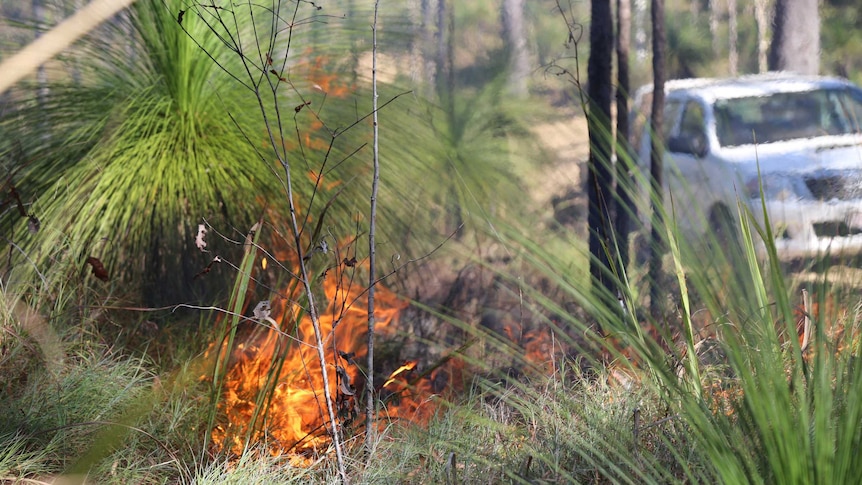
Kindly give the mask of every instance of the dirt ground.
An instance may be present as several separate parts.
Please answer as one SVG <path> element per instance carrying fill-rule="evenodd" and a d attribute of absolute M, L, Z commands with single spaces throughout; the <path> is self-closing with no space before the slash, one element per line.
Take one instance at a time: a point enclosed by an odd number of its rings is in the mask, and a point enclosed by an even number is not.
<path fill-rule="evenodd" d="M 554 195 L 561 195 L 572 189 L 582 188 L 582 169 L 587 159 L 589 152 L 589 145 L 587 125 L 584 116 L 572 110 L 570 114 L 563 119 L 537 125 L 532 129 L 540 142 L 554 158 L 545 166 L 541 169 L 528 174 L 525 180 L 537 205 L 541 206 L 549 203 Z"/>

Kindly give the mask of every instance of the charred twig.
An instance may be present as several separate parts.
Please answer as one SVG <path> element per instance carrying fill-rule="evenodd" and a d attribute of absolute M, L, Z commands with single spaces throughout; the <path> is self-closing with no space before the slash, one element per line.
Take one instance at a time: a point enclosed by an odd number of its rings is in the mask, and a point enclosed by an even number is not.
<path fill-rule="evenodd" d="M 222 261 L 219 256 L 215 256 L 206 267 L 196 274 L 193 278 L 193 279 L 197 279 L 199 277 L 209 273 L 212 269 L 215 263 L 218 263 L 223 262 Z"/>
<path fill-rule="evenodd" d="M 456 458 L 455 452 L 450 452 L 447 458 L 446 463 L 446 485 L 454 485 L 457 483 Z"/>
<path fill-rule="evenodd" d="M 633 411 L 633 454 L 637 460 L 638 456 L 640 427 L 640 416 L 641 412 L 639 407 L 636 407 Z"/>

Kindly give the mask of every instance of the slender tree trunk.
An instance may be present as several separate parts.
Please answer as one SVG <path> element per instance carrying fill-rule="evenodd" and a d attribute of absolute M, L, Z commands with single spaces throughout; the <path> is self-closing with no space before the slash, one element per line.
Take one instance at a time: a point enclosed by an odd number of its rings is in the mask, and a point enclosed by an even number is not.
<path fill-rule="evenodd" d="M 427 83 L 427 86 L 433 89 L 436 84 L 435 60 L 432 54 L 435 34 L 433 28 L 434 24 L 434 12 L 432 0 L 421 0 L 422 29 L 423 53 L 423 81 Z"/>
<path fill-rule="evenodd" d="M 45 107 L 49 93 L 47 73 L 44 64 L 40 64 L 36 71 L 37 93 L 37 100 L 40 110 L 40 116 L 44 116 Z M 34 18 L 37 24 L 35 31 L 35 39 L 40 38 L 42 29 L 47 29 L 48 25 L 48 12 L 43 0 L 32 0 L 32 9 Z M 39 124 L 42 131 L 43 137 L 49 137 L 46 124 L 43 122 Z"/>
<path fill-rule="evenodd" d="M 646 28 L 647 22 L 646 18 L 647 4 L 647 0 L 634 0 L 634 17 L 635 31 L 634 38 L 635 42 L 636 60 L 643 61 L 648 58 L 649 51 L 647 39 L 647 32 Z"/>
<path fill-rule="evenodd" d="M 719 56 L 720 48 L 718 32 L 720 11 L 719 10 L 719 0 L 709 0 L 708 8 L 709 14 L 708 20 L 710 36 L 714 55 Z"/>
<path fill-rule="evenodd" d="M 769 22 L 767 10 L 767 0 L 754 0 L 754 7 L 755 19 L 757 27 L 757 32 L 758 72 L 763 73 L 768 70 L 767 56 L 768 50 L 768 39 L 767 35 L 769 28 Z"/>
<path fill-rule="evenodd" d="M 373 457 L 373 451 L 376 440 L 376 427 L 375 416 L 376 398 L 374 394 L 374 348 L 375 326 L 376 267 L 376 238 L 377 200 L 379 184 L 379 133 L 378 110 L 377 71 L 377 29 L 379 0 L 375 0 L 374 7 L 374 19 L 372 25 L 372 77 L 373 159 L 373 176 L 370 203 L 369 248 L 369 279 L 367 309 L 367 360 L 366 405 L 366 428 L 365 445 L 367 454 L 366 458 L 370 461 Z"/>
<path fill-rule="evenodd" d="M 591 7 L 590 50 L 588 65 L 588 124 L 590 147 L 588 178 L 588 192 L 589 208 L 588 212 L 590 261 L 591 275 L 596 295 L 603 299 L 607 299 L 607 292 L 616 288 L 607 273 L 609 266 L 608 252 L 613 249 L 610 210 L 612 199 L 613 176 L 611 169 L 611 87 L 612 58 L 614 45 L 613 24 L 610 0 L 592 0 Z"/>
<path fill-rule="evenodd" d="M 455 40 L 455 4 L 453 3 L 446 8 L 447 15 L 446 30 L 446 67 L 445 71 L 446 75 L 446 85 L 448 104 L 448 110 L 454 121 L 455 113 L 455 89 L 456 91 L 454 55 L 455 48 L 454 44 Z M 445 0 L 440 0 L 442 4 Z"/>
<path fill-rule="evenodd" d="M 443 90 L 444 83 L 447 78 L 448 57 L 447 40 L 448 29 L 447 26 L 447 0 L 437 0 L 436 37 L 435 74 L 436 87 L 438 96 L 442 98 L 444 89 Z"/>
<path fill-rule="evenodd" d="M 529 92 L 527 83 L 530 72 L 530 63 L 526 37 L 525 12 L 525 0 L 503 0 L 502 19 L 504 38 L 506 42 L 509 59 L 509 91 L 518 98 L 525 98 Z"/>
<path fill-rule="evenodd" d="M 664 91 L 666 72 L 664 53 L 666 48 L 666 39 L 664 19 L 664 0 L 651 0 L 651 16 L 653 28 L 653 67 L 654 85 L 650 124 L 651 148 L 651 166 L 650 171 L 651 189 L 653 193 L 652 202 L 651 234 L 649 270 L 650 292 L 651 299 L 650 303 L 652 314 L 657 316 L 662 312 L 664 293 L 661 287 L 662 261 L 665 246 L 664 239 L 664 224 L 662 215 L 663 207 L 663 142 L 661 138 L 665 95 Z"/>
<path fill-rule="evenodd" d="M 729 74 L 732 76 L 736 76 L 738 72 L 738 46 L 737 11 L 737 5 L 736 0 L 727 0 L 728 20 L 728 52 Z"/>
<path fill-rule="evenodd" d="M 818 0 L 777 0 L 775 7 L 775 28 L 769 55 L 769 69 L 774 70 L 783 70 L 796 72 L 802 74 L 816 75 L 819 71 L 820 39 L 820 27 L 818 7 Z"/>
<path fill-rule="evenodd" d="M 632 204 L 630 190 L 633 185 L 629 171 L 631 152 L 629 144 L 630 131 L 629 112 L 629 95 L 630 91 L 629 68 L 629 53 L 631 41 L 631 11 L 630 0 L 617 0 L 617 34 L 616 41 L 617 63 L 616 118 L 616 143 L 617 156 L 616 167 L 617 187 L 615 229 L 619 250 L 619 261 L 624 272 L 628 264 L 629 256 L 628 236 L 630 228 L 630 214 Z"/>
<path fill-rule="evenodd" d="M 426 0 L 419 0 L 409 9 L 410 18 L 411 22 L 414 27 L 413 31 L 414 33 L 410 40 L 410 61 L 411 63 L 410 70 L 411 79 L 415 85 L 422 83 L 426 80 L 425 65 L 426 57 L 424 48 L 426 44 L 427 30 L 428 26 L 425 22 L 424 16 Z"/>
<path fill-rule="evenodd" d="M 75 85 L 81 85 L 81 74 L 79 66 L 79 55 L 74 52 L 68 52 L 68 59 L 67 63 L 72 81 Z M 63 17 L 66 18 L 70 16 L 80 9 L 81 5 L 81 0 L 72 0 L 74 1 L 64 3 Z"/>

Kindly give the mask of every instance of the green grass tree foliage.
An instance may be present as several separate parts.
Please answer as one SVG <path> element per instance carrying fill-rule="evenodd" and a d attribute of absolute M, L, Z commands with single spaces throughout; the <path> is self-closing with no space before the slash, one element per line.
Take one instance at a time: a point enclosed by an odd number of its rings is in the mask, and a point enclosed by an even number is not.
<path fill-rule="evenodd" d="M 357 231 L 356 216 L 366 212 L 370 182 L 371 98 L 363 63 L 359 28 L 341 20 L 342 3 L 329 4 L 322 10 L 305 3 L 286 5 L 275 17 L 270 9 L 249 3 L 228 11 L 198 6 L 184 11 L 182 24 L 177 21 L 182 2 L 145 0 L 137 3 L 129 16 L 118 19 L 82 41 L 60 67 L 73 63 L 81 83 L 51 70 L 49 95 L 41 111 L 30 91 L 16 91 L 17 110 L 0 120 L 5 164 L 25 202 L 34 201 L 29 211 L 42 220 L 42 232 L 28 236 L 16 214 L 10 214 L 6 221 L 18 224 L 9 238 L 19 243 L 26 238 L 26 258 L 14 264 L 23 271 L 51 260 L 51 267 L 78 270 L 89 255 L 102 259 L 113 279 L 132 284 L 131 291 L 143 290 L 149 303 L 189 301 L 203 285 L 223 286 L 214 273 L 195 279 L 217 253 L 224 257 L 228 245 L 211 232 L 206 255 L 193 244 L 201 219 L 230 236 L 257 219 L 263 206 L 285 212 L 282 168 L 276 166 L 272 149 L 287 150 L 298 210 L 335 239 L 346 239 Z M 499 81 L 484 89 L 460 88 L 442 111 L 417 96 L 398 96 L 410 91 L 408 74 L 401 73 L 391 84 L 381 83 L 381 109 L 388 118 L 381 164 L 392 169 L 382 177 L 380 239 L 406 252 L 410 242 L 428 245 L 425 235 L 452 231 L 435 223 L 443 213 L 459 212 L 442 220 L 465 220 L 468 213 L 489 213 L 517 200 L 521 194 L 509 169 L 517 139 L 524 148 L 529 135 L 507 104 Z M 387 19 L 400 9 L 383 15 L 391 57 L 410 48 L 411 26 Z M 275 130 L 274 148 L 266 130 Z"/>
<path fill-rule="evenodd" d="M 29 211 L 41 218 L 43 231 L 29 238 L 25 253 L 43 271 L 45 261 L 65 272 L 69 265 L 55 265 L 62 258 L 76 270 L 89 255 L 102 259 L 112 279 L 130 283 L 151 303 L 172 303 L 210 294 L 205 285 L 218 289 L 228 287 L 218 275 L 226 265 L 209 265 L 215 255 L 231 260 L 231 246 L 212 234 L 207 238 L 209 254 L 202 254 L 195 244 L 198 223 L 204 221 L 230 238 L 258 219 L 264 206 L 285 214 L 284 192 L 271 149 L 289 150 L 295 163 L 294 191 L 303 202 L 300 209 L 307 215 L 344 189 L 332 180 L 352 180 L 358 170 L 354 155 L 363 133 L 342 144 L 345 127 L 360 122 L 355 104 L 342 99 L 354 89 L 346 83 L 336 86 L 329 71 L 341 68 L 319 56 L 299 55 L 291 64 L 296 74 L 289 87 L 279 80 L 278 110 L 290 114 L 277 147 L 272 147 L 258 105 L 249 91 L 251 80 L 262 86 L 270 74 L 259 60 L 256 72 L 242 63 L 264 55 L 252 29 L 253 15 L 241 9 L 221 20 L 205 7 L 197 13 L 184 9 L 183 22 L 178 22 L 182 2 L 150 0 L 138 2 L 127 16 L 121 16 L 83 40 L 60 65 L 63 69 L 72 64 L 80 74 L 80 83 L 55 72 L 43 110 L 26 89 L 16 93 L 17 109 L 2 119 L 4 160 L 25 202 L 35 201 Z M 337 200 L 341 221 L 351 221 L 359 191 Z M 324 108 L 318 117 L 311 109 L 298 110 L 304 100 Z M 286 53 L 293 38 L 279 39 Z M 209 266 L 213 271 L 198 279 L 194 277 Z M 266 107 L 272 115 L 274 107 L 271 96 Z M 308 52 L 298 41 L 293 49 Z M 17 215 L 10 215 L 6 222 L 17 222 Z M 24 232 L 11 236 L 19 243 Z M 304 98 L 299 91 L 316 93 Z M 330 126 L 322 118 L 335 119 Z"/>
<path fill-rule="evenodd" d="M 425 131 L 415 144 L 398 143 L 398 138 L 405 135 L 399 130 L 381 132 L 381 137 L 386 149 L 381 155 L 383 161 L 388 157 L 404 160 L 405 171 L 384 178 L 384 186 L 391 190 L 394 186 L 386 184 L 387 178 L 395 182 L 395 186 L 410 186 L 429 203 L 424 210 L 430 209 L 436 215 L 431 219 L 435 230 L 441 233 L 452 232 L 462 223 L 522 212 L 519 202 L 525 195 L 513 171 L 516 159 L 524 160 L 541 153 L 539 147 L 530 142 L 530 134 L 517 114 L 526 112 L 506 97 L 505 77 L 501 76 L 479 90 L 463 88 L 444 94 L 453 100 L 439 107 L 426 106 Z"/>
<path fill-rule="evenodd" d="M 189 284 L 213 257 L 194 248 L 197 225 L 203 219 L 227 233 L 232 225 L 243 227 L 258 216 L 263 204 L 255 200 L 275 195 L 272 172 L 233 121 L 250 131 L 248 117 L 243 114 L 239 91 L 211 59 L 202 54 L 193 37 L 214 53 L 227 48 L 214 36 L 206 36 L 201 22 L 185 22 L 189 36 L 177 25 L 176 8 L 167 8 L 158 0 L 142 0 L 133 7 L 126 23 L 122 18 L 91 35 L 79 45 L 82 77 L 80 85 L 55 75 L 43 115 L 48 132 L 40 133 L 29 120 L 36 115 L 34 100 L 26 97 L 15 114 L 2 121 L 7 140 L 15 140 L 13 151 L 24 153 L 16 161 L 23 197 L 35 199 L 31 211 L 41 219 L 43 230 L 29 239 L 28 254 L 34 261 L 55 263 L 63 258 L 78 266 L 90 255 L 102 259 L 112 278 L 140 284 L 150 299 L 172 301 L 191 295 Z"/>

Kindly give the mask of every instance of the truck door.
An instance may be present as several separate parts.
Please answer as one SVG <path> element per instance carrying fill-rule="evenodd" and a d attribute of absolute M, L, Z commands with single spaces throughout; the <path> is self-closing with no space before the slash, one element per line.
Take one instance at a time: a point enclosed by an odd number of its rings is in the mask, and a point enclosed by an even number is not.
<path fill-rule="evenodd" d="M 667 213 L 675 217 L 677 223 L 684 234 L 690 232 L 699 233 L 702 229 L 702 215 L 712 204 L 714 197 L 709 182 L 710 174 L 705 170 L 710 166 L 706 160 L 709 150 L 703 105 L 697 100 L 687 100 L 682 107 L 677 128 L 671 131 L 665 142 L 666 206 Z"/>

